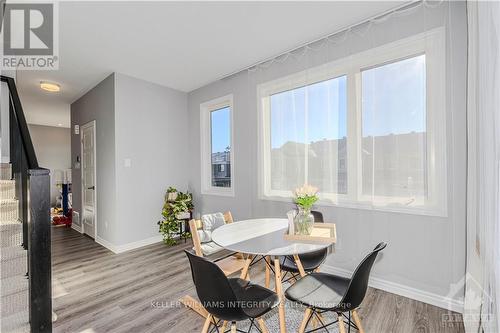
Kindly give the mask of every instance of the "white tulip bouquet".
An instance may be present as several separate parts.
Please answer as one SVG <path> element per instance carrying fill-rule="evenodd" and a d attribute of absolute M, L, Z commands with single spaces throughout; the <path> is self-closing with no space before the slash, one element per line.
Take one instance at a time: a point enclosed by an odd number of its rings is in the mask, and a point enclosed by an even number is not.
<path fill-rule="evenodd" d="M 310 210 L 313 205 L 319 200 L 319 198 L 317 194 L 318 192 L 318 188 L 307 184 L 305 184 L 301 187 L 296 189 L 295 192 L 295 197 L 294 201 L 297 205 L 298 206 L 306 210 Z"/>

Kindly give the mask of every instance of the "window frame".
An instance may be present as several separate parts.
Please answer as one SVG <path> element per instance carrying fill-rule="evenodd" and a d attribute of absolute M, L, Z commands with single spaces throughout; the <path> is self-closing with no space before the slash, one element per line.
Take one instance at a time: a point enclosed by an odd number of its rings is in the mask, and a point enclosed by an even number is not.
<path fill-rule="evenodd" d="M 447 193 L 446 106 L 446 92 L 445 79 L 446 73 L 445 52 L 445 31 L 443 26 L 429 31 L 415 35 L 318 66 L 264 83 L 257 85 L 257 95 L 259 126 L 258 143 L 259 171 L 259 200 L 290 201 L 293 191 L 279 191 L 271 189 L 271 170 L 270 95 L 346 75 L 347 79 L 346 91 L 347 95 L 347 194 L 320 193 L 319 205 L 323 205 L 406 213 L 411 214 L 437 216 L 448 216 Z M 378 205 L 376 200 L 362 196 L 362 111 L 361 78 L 363 70 L 421 55 L 426 54 L 426 120 L 427 198 L 422 206 L 406 206 L 395 203 Z"/>
<path fill-rule="evenodd" d="M 201 194 L 206 195 L 214 195 L 235 197 L 235 181 L 234 172 L 235 168 L 234 151 L 233 109 L 233 95 L 229 94 L 200 104 L 200 134 L 201 170 Z M 229 106 L 229 114 L 230 120 L 229 125 L 230 129 L 230 171 L 231 187 L 218 187 L 212 185 L 212 134 L 211 113 Z"/>

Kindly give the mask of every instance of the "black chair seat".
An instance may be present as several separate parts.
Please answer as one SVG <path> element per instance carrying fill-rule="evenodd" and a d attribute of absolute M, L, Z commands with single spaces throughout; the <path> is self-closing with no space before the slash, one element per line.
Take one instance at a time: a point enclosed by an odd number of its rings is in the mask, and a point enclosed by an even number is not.
<path fill-rule="evenodd" d="M 347 318 L 349 330 L 353 327 L 362 332 L 361 323 L 356 311 L 365 297 L 367 291 L 370 272 L 378 253 L 386 247 L 387 243 L 381 242 L 363 259 L 354 272 L 350 279 L 326 273 L 312 273 L 304 277 L 286 290 L 284 295 L 289 299 L 306 306 L 310 311 L 304 326 L 307 327 L 313 315 L 327 311 L 331 311 L 337 313 L 338 319 L 330 323 L 321 323 L 322 327 L 316 328 L 308 332 L 320 330 L 338 322 L 340 332 L 345 331 L 342 318 Z M 353 315 L 354 323 L 351 320 L 351 311 Z M 349 312 L 348 317 L 343 313 Z"/>
<path fill-rule="evenodd" d="M 279 304 L 279 298 L 276 293 L 268 289 L 258 285 L 253 284 L 245 280 L 238 278 L 229 278 L 229 283 L 242 307 L 243 310 L 246 315 L 252 318 L 258 318 L 270 311 Z"/>
<path fill-rule="evenodd" d="M 310 253 L 304 254 L 299 255 L 299 258 L 303 267 L 306 272 L 309 272 L 313 271 L 321 265 L 327 256 L 327 249 L 324 249 L 316 251 Z M 282 270 L 288 272 L 295 273 L 299 273 L 298 267 L 296 265 L 294 258 L 290 256 L 284 256 L 280 258 L 280 265 Z"/>
<path fill-rule="evenodd" d="M 334 275 L 323 273 L 311 273 L 298 281 L 286 290 L 285 294 L 288 299 L 313 308 L 329 310 L 335 309 L 341 301 L 349 286 L 350 279 Z"/>
<path fill-rule="evenodd" d="M 219 267 L 214 263 L 202 257 L 197 256 L 189 251 L 185 250 L 189 260 L 191 268 L 193 280 L 199 298 L 202 305 L 208 312 L 209 316 L 206 323 L 211 325 L 209 320 L 215 318 L 234 323 L 238 321 L 247 320 L 251 320 L 251 326 L 255 325 L 254 320 L 265 314 L 279 304 L 279 298 L 272 290 L 253 284 L 245 280 L 237 278 L 233 278 L 229 279 Z"/>

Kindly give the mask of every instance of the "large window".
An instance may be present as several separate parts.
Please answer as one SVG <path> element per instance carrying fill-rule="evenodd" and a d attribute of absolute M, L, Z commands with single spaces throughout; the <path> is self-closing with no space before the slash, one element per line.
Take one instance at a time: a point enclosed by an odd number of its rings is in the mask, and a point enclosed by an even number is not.
<path fill-rule="evenodd" d="M 361 71 L 362 89 L 362 143 L 362 195 L 386 201 L 388 196 L 394 201 L 398 200 L 404 204 L 411 204 L 413 200 L 422 200 L 426 197 L 427 187 L 426 117 L 426 93 L 425 56 L 424 54 Z"/>
<path fill-rule="evenodd" d="M 232 174 L 234 169 L 233 165 L 232 132 L 232 96 L 227 96 L 201 104 L 202 154 L 202 192 L 206 194 L 234 195 Z"/>
<path fill-rule="evenodd" d="M 444 41 L 442 28 L 424 34 L 415 36 L 302 72 L 259 85 L 258 90 L 261 123 L 260 142 L 260 168 L 261 196 L 265 199 L 290 199 L 293 189 L 305 183 L 318 187 L 321 195 L 321 203 L 424 214 L 446 215 L 446 142 L 444 68 Z"/>
<path fill-rule="evenodd" d="M 278 191 L 287 191 L 298 187 L 305 183 L 316 186 L 330 193 L 347 193 L 346 149 L 346 76 L 342 76 L 309 85 L 270 95 L 271 185 L 271 190 Z"/>

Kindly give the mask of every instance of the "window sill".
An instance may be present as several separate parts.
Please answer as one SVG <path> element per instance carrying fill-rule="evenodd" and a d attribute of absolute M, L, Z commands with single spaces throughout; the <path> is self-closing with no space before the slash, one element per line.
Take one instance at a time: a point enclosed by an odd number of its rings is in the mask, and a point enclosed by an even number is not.
<path fill-rule="evenodd" d="M 213 188 L 205 189 L 201 190 L 201 194 L 204 195 L 224 196 L 225 197 L 233 197 L 235 196 L 233 188 L 215 188 L 211 187 Z"/>
<path fill-rule="evenodd" d="M 423 216 L 436 217 L 446 217 L 448 216 L 446 208 L 445 209 L 441 209 L 434 207 L 406 207 L 399 205 L 392 204 L 392 205 L 379 206 L 371 204 L 367 202 L 355 201 L 349 201 L 344 199 L 334 202 L 332 200 L 322 198 L 314 205 L 321 207 L 333 207 L 366 210 L 387 213 L 394 213 Z M 293 203 L 293 197 L 271 196 L 261 195 L 259 199 L 262 200 L 282 202 Z"/>

